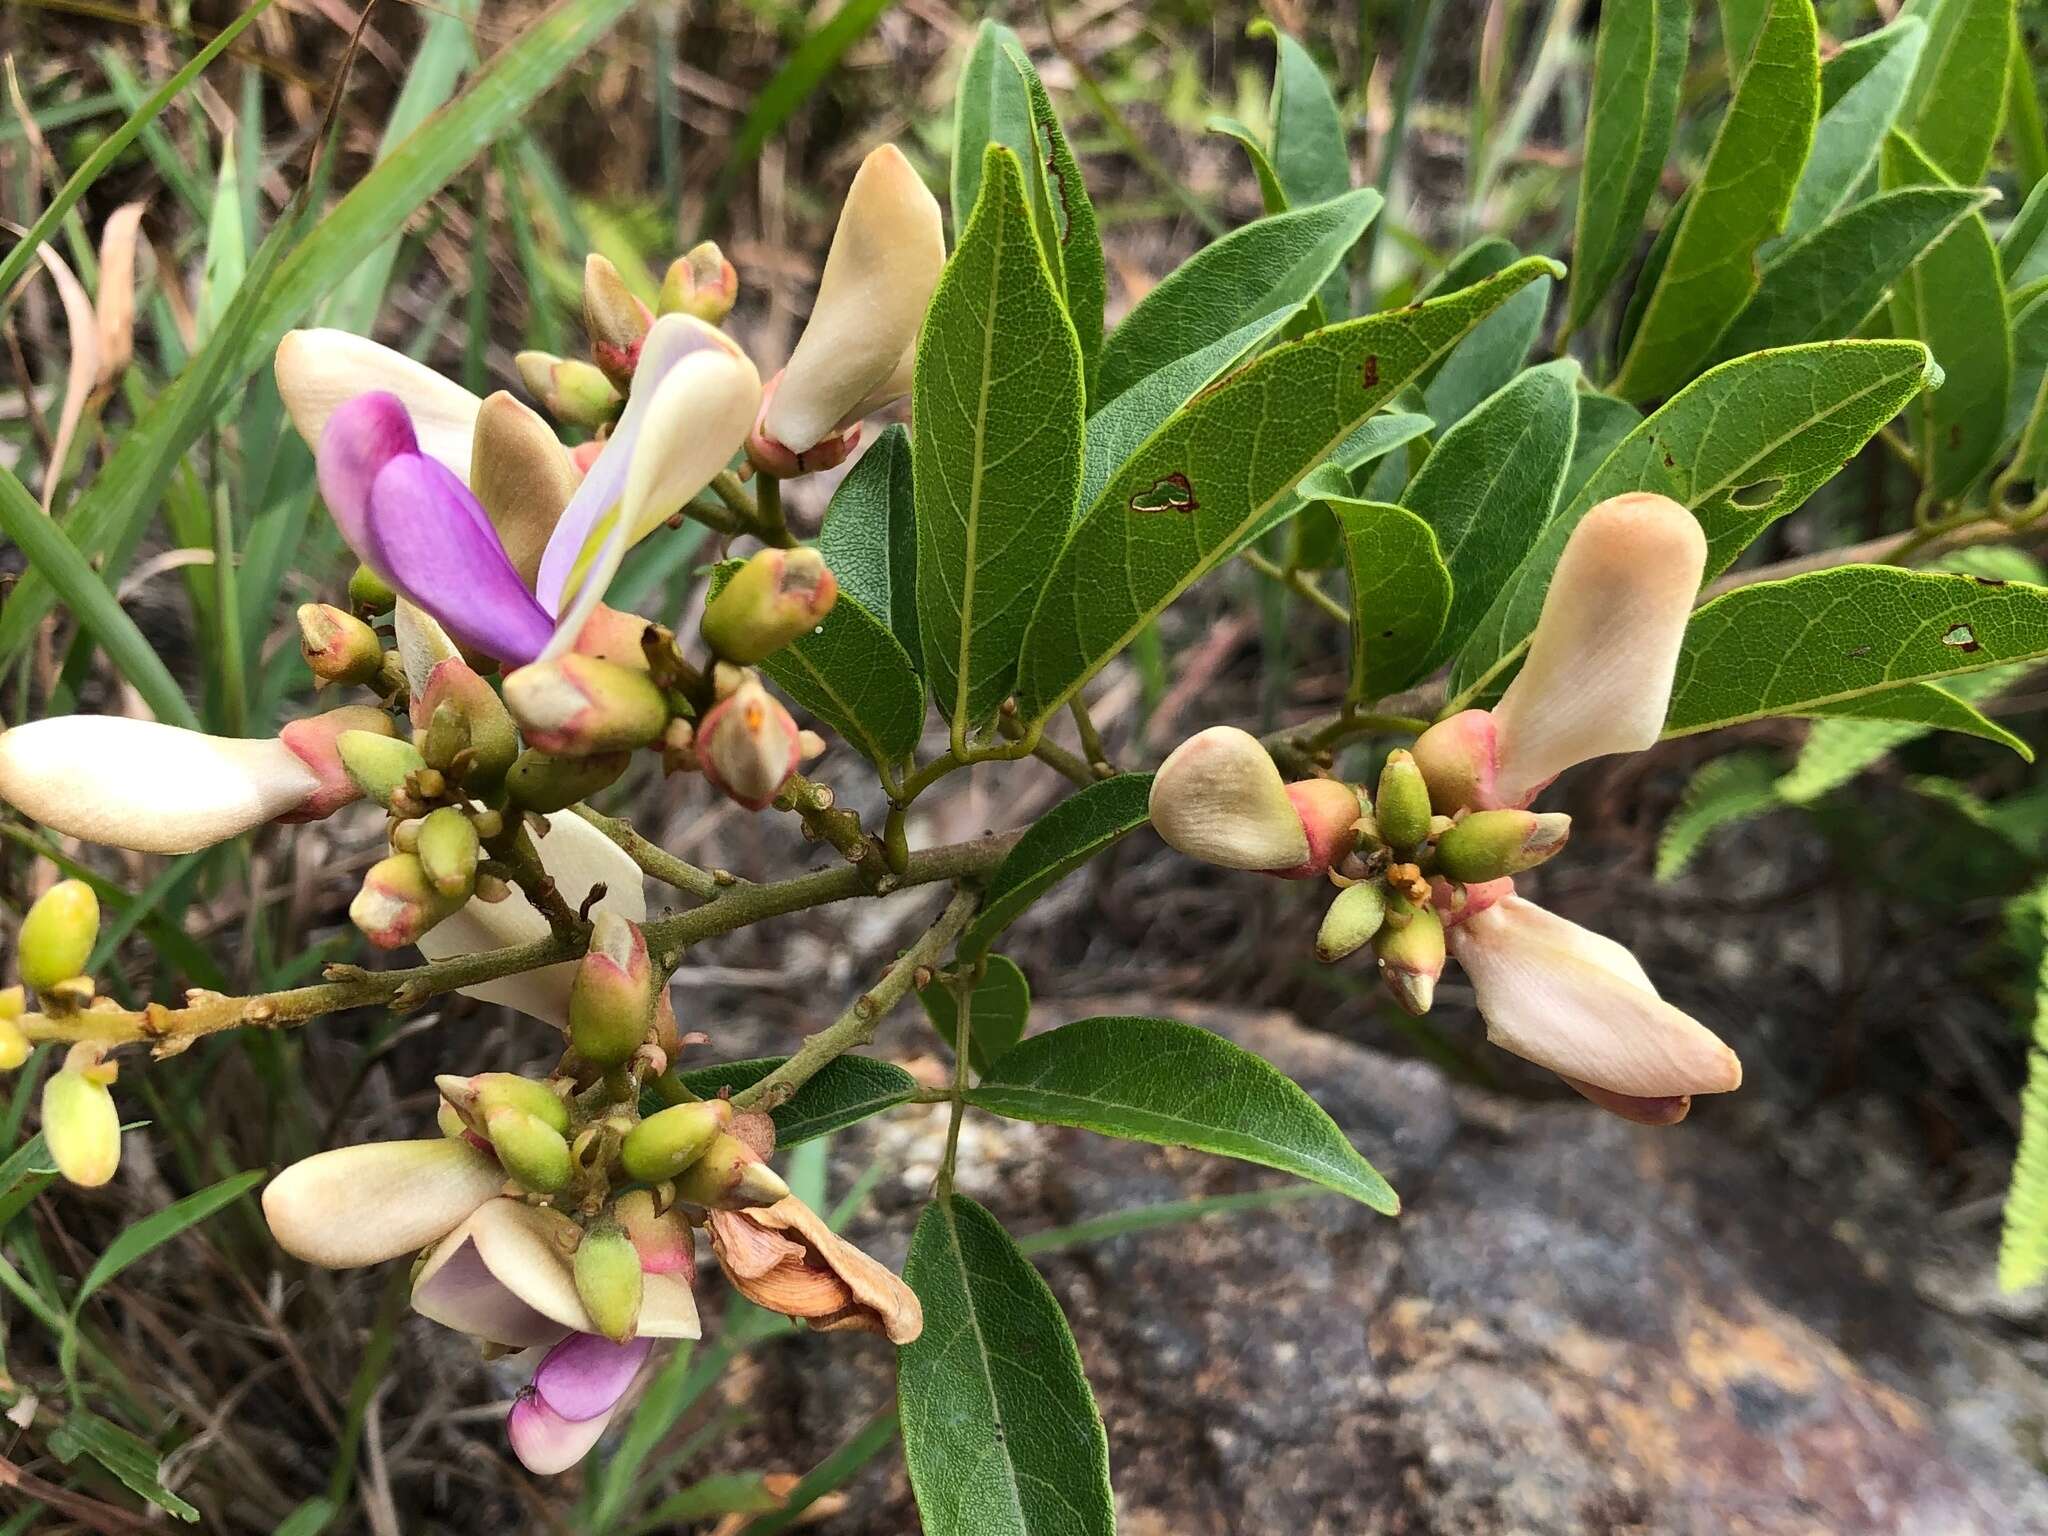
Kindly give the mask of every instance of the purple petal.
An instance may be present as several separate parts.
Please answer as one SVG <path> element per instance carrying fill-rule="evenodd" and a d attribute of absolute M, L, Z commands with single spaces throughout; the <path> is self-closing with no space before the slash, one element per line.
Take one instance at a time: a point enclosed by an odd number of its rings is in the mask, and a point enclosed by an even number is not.
<path fill-rule="evenodd" d="M 537 1475 L 550 1476 L 569 1470 L 585 1457 L 608 1426 L 609 1412 L 584 1421 L 567 1421 L 552 1410 L 529 1387 L 516 1398 L 507 1420 L 508 1438 L 517 1457 L 526 1468 Z"/>
<path fill-rule="evenodd" d="M 534 660 L 552 636 L 554 622 L 529 593 L 482 508 L 457 476 L 436 461 L 415 453 L 390 459 L 377 473 L 368 497 L 368 538 L 380 557 L 375 563 L 396 590 L 437 619 L 457 644 L 517 666 Z"/>
<path fill-rule="evenodd" d="M 373 484 L 380 471 L 396 457 L 419 453 L 409 414 L 398 397 L 385 391 L 358 395 L 334 409 L 320 438 L 316 459 L 318 487 L 334 521 L 350 548 L 366 563 L 382 573 L 384 565 L 369 527 L 369 503 Z"/>
<path fill-rule="evenodd" d="M 652 1339 L 636 1338 L 621 1344 L 595 1334 L 577 1333 L 551 1348 L 536 1370 L 532 1384 L 545 1406 L 568 1421 L 581 1422 L 610 1412 L 624 1396 L 652 1347 Z"/>

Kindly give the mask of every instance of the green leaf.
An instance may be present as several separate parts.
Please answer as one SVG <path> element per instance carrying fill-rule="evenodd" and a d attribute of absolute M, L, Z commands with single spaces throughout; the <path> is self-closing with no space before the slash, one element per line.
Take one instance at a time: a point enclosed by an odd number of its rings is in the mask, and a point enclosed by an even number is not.
<path fill-rule="evenodd" d="M 916 608 L 916 530 L 910 437 L 899 423 L 886 428 L 844 476 L 828 504 L 819 533 L 818 547 L 845 594 L 854 597 L 869 614 L 884 622 L 914 664 L 921 657 Z"/>
<path fill-rule="evenodd" d="M 2018 478 L 2031 481 L 2038 487 L 2048 487 L 2048 293 L 2043 293 L 2022 309 L 2012 323 L 2011 340 L 2014 352 L 2014 373 L 2003 437 L 2012 454 Z"/>
<path fill-rule="evenodd" d="M 212 335 L 247 270 L 248 247 L 242 222 L 242 198 L 237 177 L 237 161 L 233 152 L 233 133 L 230 129 L 225 142 L 209 217 L 203 272 L 195 319 L 196 335 L 202 343 Z"/>
<path fill-rule="evenodd" d="M 1022 166 L 1038 164 L 1031 103 L 1024 78 L 1006 56 L 1006 49 L 1022 47 L 1013 30 L 992 20 L 983 20 L 977 30 L 957 85 L 952 161 L 951 212 L 957 242 L 965 239 L 966 228 L 980 198 L 987 149 L 994 144 L 1009 148 Z"/>
<path fill-rule="evenodd" d="M 1864 696 L 2048 655 L 2048 587 L 1989 581 L 1982 577 L 1875 566 L 1848 566 L 1740 587 L 1704 605 L 1692 617 L 1679 659 L 1665 736 L 1686 735 L 1767 716 L 1828 713 Z M 1909 719 L 1925 719 L 1925 695 L 1908 694 L 1900 707 Z"/>
<path fill-rule="evenodd" d="M 1329 85 L 1312 56 L 1298 41 L 1262 18 L 1251 22 L 1250 34 L 1271 36 L 1276 48 L 1275 70 L 1268 114 L 1272 125 L 1272 163 L 1288 206 L 1304 207 L 1341 197 L 1351 189 L 1351 168 L 1344 122 Z M 1349 281 L 1342 262 L 1321 284 L 1319 296 L 1327 319 L 1342 320 L 1349 316 Z"/>
<path fill-rule="evenodd" d="M 2013 367 L 2012 345 L 1997 253 L 1982 215 L 1974 213 L 1917 261 L 1893 298 L 1894 329 L 1925 342 L 1945 376 L 1943 386 L 1922 402 L 1917 413 L 1918 458 L 1938 496 L 1962 496 L 1990 463 L 2000 445 Z M 1886 141 L 1883 170 L 1887 187 L 1943 184 L 1942 175 L 1909 140 L 1895 130 Z"/>
<path fill-rule="evenodd" d="M 1103 489 L 1058 553 L 1026 634 L 1019 680 L 1020 716 L 1027 721 L 1042 719 L 1072 696 L 1098 669 L 1289 496 L 1302 476 L 1332 453 L 1427 364 L 1444 354 L 1500 303 L 1541 274 L 1559 275 L 1554 263 L 1532 257 L 1471 288 L 1416 307 L 1344 322 L 1272 349 L 1190 403 L 1153 434 Z"/>
<path fill-rule="evenodd" d="M 1770 0 L 1718 0 L 1723 47 L 1726 54 L 1731 81 L 1739 79 L 1748 66 L 1767 15 Z"/>
<path fill-rule="evenodd" d="M 1836 339 L 1854 334 L 1911 267 L 1984 202 L 1983 194 L 1956 189 L 1916 188 L 1883 193 L 1859 204 L 1776 252 L 1765 269 L 1758 289 L 1712 350 L 1716 361 L 1776 347 Z"/>
<path fill-rule="evenodd" d="M 1998 1267 L 1999 1287 L 2008 1292 L 2023 1290 L 2048 1278 L 2048 906 L 2039 888 L 2012 904 L 2013 915 L 2026 923 L 2038 957 L 2032 1004 L 2027 1082 L 2021 1099 L 2022 1123 L 2010 1186 L 2004 1203 Z"/>
<path fill-rule="evenodd" d="M 121 677 L 133 685 L 159 720 L 197 730 L 200 722 L 160 657 L 57 521 L 44 513 L 35 499 L 12 473 L 0 468 L 0 530 L 22 550 L 31 573 L 37 573 L 60 596 L 84 629 L 98 642 Z M 7 606 L 11 611 L 28 579 L 26 575 Z"/>
<path fill-rule="evenodd" d="M 1043 83 L 1020 46 L 1010 45 L 1005 54 L 1024 80 L 1036 137 L 1035 178 L 1046 201 L 1052 226 L 1049 256 L 1077 336 L 1091 399 L 1103 344 L 1107 278 L 1097 216 L 1080 170 Z"/>
<path fill-rule="evenodd" d="M 1441 437 L 1402 497 L 1402 505 L 1433 527 L 1450 575 L 1451 608 L 1425 660 L 1430 668 L 1454 654 L 1531 551 L 1551 517 L 1571 455 L 1578 417 L 1577 364 L 1566 360 L 1527 370 Z"/>
<path fill-rule="evenodd" d="M 1616 336 L 1614 351 L 1617 356 L 1625 356 L 1632 345 L 1643 315 L 1656 291 L 1676 237 L 1698 186 L 1688 188 L 1675 200 L 1655 234 L 1641 264 L 1637 269 Z"/>
<path fill-rule="evenodd" d="M 1082 461 L 1084 392 L 1080 349 L 1030 225 L 1021 167 L 1007 148 L 989 146 L 982 198 L 938 284 L 921 338 L 915 371 L 912 452 L 918 539 L 917 600 L 926 675 L 957 739 L 994 712 L 1011 691 L 1022 636 L 1046 569 L 1046 551 L 1065 533 L 1077 502 Z"/>
<path fill-rule="evenodd" d="M 1151 774 L 1122 774 L 1088 786 L 1060 803 L 1028 828 L 989 878 L 977 917 L 958 943 L 958 952 L 963 961 L 978 958 L 1010 923 L 1057 882 L 1147 821 Z"/>
<path fill-rule="evenodd" d="M 1778 764 L 1774 754 L 1754 751 L 1732 753 L 1703 763 L 1686 786 L 1678 806 L 1660 832 L 1655 861 L 1655 878 L 1660 882 L 1672 881 L 1682 872 L 1705 841 L 1719 829 L 1778 808 L 1782 803 L 1777 792 Z"/>
<path fill-rule="evenodd" d="M 900 763 L 914 752 L 922 735 L 925 713 L 925 688 L 910 657 L 885 624 L 850 593 L 842 592 L 820 624 L 757 664 L 794 699 L 881 768 Z M 714 597 L 745 562 L 735 559 L 722 563 L 713 573 L 711 587 Z"/>
<path fill-rule="evenodd" d="M 850 1053 L 834 1059 L 802 1085 L 793 1097 L 771 1112 L 779 1147 L 789 1147 L 836 1131 L 908 1101 L 919 1090 L 916 1080 L 896 1065 Z M 696 1098 L 716 1097 L 723 1088 L 736 1091 L 753 1085 L 784 1064 L 787 1058 L 777 1057 L 718 1064 L 674 1074 Z M 650 1099 L 645 1106 L 649 1111 L 663 1106 Z"/>
<path fill-rule="evenodd" d="M 1682 385 L 1757 286 L 1754 256 L 1762 242 L 1780 231 L 1814 135 L 1819 92 L 1817 31 L 1811 0 L 1772 0 L 1768 17 L 1721 125 L 1614 385 L 1614 392 L 1630 399 L 1669 394 Z"/>
<path fill-rule="evenodd" d="M 2033 761 L 2034 751 L 2026 742 L 1956 696 L 1960 684 L 1983 674 L 1968 674 L 1944 686 L 1918 682 L 1820 706 L 1811 711 L 1815 716 L 1861 723 L 1910 723 L 1921 732 L 1936 730 L 1977 737 L 2012 750 L 2025 761 Z"/>
<path fill-rule="evenodd" d="M 1205 121 L 1205 131 L 1221 134 L 1237 141 L 1245 151 L 1261 190 L 1262 209 L 1268 215 L 1286 212 L 1291 205 L 1263 143 L 1248 126 L 1237 119 L 1217 113 Z"/>
<path fill-rule="evenodd" d="M 1028 1024 L 1031 1001 L 1029 982 L 1015 963 L 1002 955 L 986 956 L 984 975 L 975 983 L 971 1003 L 971 1032 L 969 1052 L 974 1071 L 985 1078 L 996 1061 L 1019 1042 Z M 937 980 L 917 993 L 931 1024 L 948 1045 L 957 1051 L 958 1006 L 952 985 L 944 980 Z"/>
<path fill-rule="evenodd" d="M 1340 530 L 1350 590 L 1351 665 L 1349 698 L 1355 702 L 1372 701 L 1405 688 L 1426 674 L 1453 601 L 1453 581 L 1431 525 L 1413 512 L 1390 504 L 1331 497 L 1320 502 L 1334 515 Z"/>
<path fill-rule="evenodd" d="M 1581 390 L 1579 394 L 1577 431 L 1573 439 L 1571 459 L 1558 498 L 1558 505 L 1571 506 L 1586 482 L 1613 451 L 1643 420 L 1641 413 L 1627 403 L 1601 393 Z"/>
<path fill-rule="evenodd" d="M 1467 641 L 1454 669 L 1448 711 L 1465 707 L 1494 688 L 1525 647 L 1566 540 L 1586 510 L 1611 496 L 1638 490 L 1666 494 L 1694 511 L 1709 535 L 1708 578 L 1722 572 L 1765 527 L 1791 512 L 1834 475 L 1908 400 L 1938 376 L 1925 349 L 1908 341 L 1849 341 L 1783 349 L 1735 359 L 1703 374 L 1623 439 L 1557 516 Z"/>
<path fill-rule="evenodd" d="M 1889 706 L 1885 717 L 1868 719 L 1831 713 L 1814 724 L 1792 768 L 1775 783 L 1780 799 L 1795 804 L 1811 803 L 1851 779 L 1899 747 L 1939 729 L 1959 731 L 2010 746 L 2031 761 L 2032 749 L 1981 715 L 1972 704 L 2009 686 L 2026 667 L 1991 669 L 1954 678 L 1943 685 L 1917 684 L 1862 698 Z M 1890 704 L 1904 695 L 1903 704 Z"/>
<path fill-rule="evenodd" d="M 1310 473 L 1326 491 L 1341 482 L 1341 494 L 1355 497 L 1365 494 L 1363 482 L 1370 480 L 1369 470 L 1384 457 L 1435 430 L 1435 422 L 1428 415 L 1412 412 L 1385 412 L 1372 417 L 1358 427 Z M 1267 533 L 1301 514 L 1323 525 L 1320 532 L 1304 531 L 1295 562 L 1309 568 L 1329 568 L 1340 562 L 1339 537 L 1334 520 L 1305 498 L 1310 477 L 1305 477 L 1294 492 L 1280 501 L 1241 537 L 1233 553 L 1255 543 Z M 1332 469 L 1339 475 L 1336 482 L 1326 479 Z"/>
<path fill-rule="evenodd" d="M 2034 188 L 2000 239 L 1999 250 L 2002 271 L 2007 290 L 2015 292 L 2048 275 L 2048 177 L 2044 177 Z"/>
<path fill-rule="evenodd" d="M 1670 149 L 1689 40 L 1692 0 L 1641 0 L 1637 3 L 1601 7 L 1573 247 L 1565 327 L 1574 331 L 1583 326 L 1628 261 Z"/>
<path fill-rule="evenodd" d="M 1098 387 L 1103 398 L 1113 398 L 1149 375 L 1266 313 L 1313 298 L 1326 278 L 1339 267 L 1382 206 L 1378 192 L 1362 188 L 1326 202 L 1259 219 L 1206 246 L 1147 293 L 1105 340 Z"/>
<path fill-rule="evenodd" d="M 965 1196 L 953 1195 L 926 1208 L 913 1237 L 903 1273 L 925 1311 L 922 1335 L 898 1352 L 898 1408 L 905 1460 L 926 1536 L 1113 1536 L 1116 1526 L 1105 1433 L 1070 1330 L 1050 1289 L 994 1218 Z"/>
<path fill-rule="evenodd" d="M 240 1173 L 177 1201 L 124 1229 L 104 1250 L 88 1272 L 72 1301 L 72 1315 L 76 1319 L 91 1296 L 133 1263 L 237 1199 L 268 1177 L 266 1169 L 255 1169 Z"/>
<path fill-rule="evenodd" d="M 1927 25 L 1919 15 L 1906 15 L 1882 29 L 1857 40 L 1824 66 L 1822 80 L 1823 112 L 1816 128 L 1813 147 L 1792 198 L 1784 235 L 1791 240 L 1820 227 L 1854 196 L 1874 169 L 1885 136 L 1900 113 L 1926 41 Z M 1846 59 L 1864 72 L 1834 98 L 1828 92 Z"/>
<path fill-rule="evenodd" d="M 1117 1137 L 1216 1153 L 1285 1171 L 1333 1188 L 1389 1216 L 1400 1210 L 1397 1196 L 1311 1097 L 1259 1057 L 1207 1030 L 1169 1018 L 1099 1017 L 1076 1022 L 1020 1042 L 967 1096 L 973 1105 L 1011 1118 L 1078 1127 Z"/>
<path fill-rule="evenodd" d="M 1945 0 L 1932 10 L 1928 41 L 1911 84 L 1903 117 L 1907 130 L 1945 176 L 1961 185 L 1976 185 L 1990 166 L 2005 107 L 2007 73 L 2014 39 L 2014 0 Z"/>
<path fill-rule="evenodd" d="M 183 1521 L 196 1523 L 201 1515 L 195 1507 L 166 1488 L 160 1480 L 161 1459 L 151 1446 L 128 1431 L 87 1409 L 74 1407 L 48 1438 L 48 1450 L 67 1466 L 81 1454 L 90 1456 L 136 1494 Z"/>
<path fill-rule="evenodd" d="M 1541 331 L 1553 284 L 1549 278 L 1538 278 L 1503 304 L 1447 356 L 1424 390 L 1424 410 L 1442 429 L 1450 428 L 1517 376 Z"/>

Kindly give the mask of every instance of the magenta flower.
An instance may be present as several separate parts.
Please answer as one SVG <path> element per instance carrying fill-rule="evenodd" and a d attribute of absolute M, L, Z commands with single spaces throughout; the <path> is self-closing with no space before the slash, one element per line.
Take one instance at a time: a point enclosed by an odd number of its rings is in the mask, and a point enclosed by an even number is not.
<path fill-rule="evenodd" d="M 643 1337 L 617 1343 L 593 1333 L 572 1333 L 547 1351 L 530 1382 L 517 1396 L 507 1418 L 507 1433 L 514 1452 L 530 1472 L 552 1476 L 576 1465 L 598 1441 L 651 1351 L 653 1340 Z"/>

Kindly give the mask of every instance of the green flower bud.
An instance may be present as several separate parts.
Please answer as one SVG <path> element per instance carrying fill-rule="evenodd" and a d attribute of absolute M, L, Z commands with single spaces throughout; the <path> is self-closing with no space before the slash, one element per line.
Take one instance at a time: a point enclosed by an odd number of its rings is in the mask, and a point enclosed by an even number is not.
<path fill-rule="evenodd" d="M 1570 834 L 1570 817 L 1561 813 L 1536 813 L 1524 810 L 1484 810 L 1467 814 L 1441 835 L 1436 848 L 1436 872 L 1459 884 L 1476 884 L 1518 874 L 1546 861 L 1564 847 Z"/>
<path fill-rule="evenodd" d="M 621 1151 L 621 1164 L 628 1176 L 636 1181 L 654 1183 L 673 1178 L 704 1155 L 731 1123 L 732 1111 L 728 1101 L 712 1099 L 672 1106 L 645 1118 L 625 1136 Z"/>
<path fill-rule="evenodd" d="M 70 1182 L 83 1188 L 105 1185 L 117 1171 L 120 1154 L 120 1126 L 118 1114 L 103 1074 L 111 1075 L 110 1065 L 90 1068 L 68 1066 L 53 1075 L 44 1086 L 41 1102 L 44 1141 L 61 1174 Z"/>
<path fill-rule="evenodd" d="M 99 901 L 91 886 L 76 878 L 57 882 L 32 904 L 21 925 L 18 940 L 17 965 L 23 982 L 40 993 L 84 973 L 99 933 Z"/>
<path fill-rule="evenodd" d="M 453 703 L 445 702 L 433 710 L 426 730 L 420 733 L 417 743 L 428 766 L 445 772 L 451 769 L 460 753 L 467 749 L 469 740 L 467 720 Z"/>
<path fill-rule="evenodd" d="M 736 270 L 715 242 L 705 240 L 672 263 L 661 286 L 657 303 L 658 314 L 683 313 L 716 325 L 728 315 L 736 302 L 739 284 Z"/>
<path fill-rule="evenodd" d="M 411 715 L 416 728 L 423 725 L 431 736 L 435 719 L 447 708 L 459 712 L 466 734 L 467 757 L 458 776 L 463 787 L 477 795 L 490 796 L 497 791 L 521 750 L 516 727 L 502 699 L 485 679 L 458 657 L 437 663 L 417 698 L 412 701 Z"/>
<path fill-rule="evenodd" d="M 365 875 L 362 886 L 348 909 L 351 920 L 377 948 L 394 949 L 418 942 L 418 938 L 463 906 L 463 899 L 445 896 L 429 879 L 417 854 L 400 852 L 378 862 Z"/>
<path fill-rule="evenodd" d="M 702 1156 L 681 1172 L 675 1181 L 677 1199 L 711 1209 L 742 1209 L 771 1205 L 790 1195 L 786 1184 L 751 1147 L 732 1135 L 722 1133 L 715 1137 Z"/>
<path fill-rule="evenodd" d="M 817 627 L 831 610 L 839 591 L 836 579 L 816 549 L 801 547 L 794 549 L 768 548 L 750 557 L 707 605 L 701 624 L 701 636 L 718 657 L 744 666 L 759 662 Z"/>
<path fill-rule="evenodd" d="M 1373 939 L 1384 924 L 1387 898 L 1384 886 L 1376 880 L 1367 880 L 1347 887 L 1340 891 L 1326 913 L 1316 939 L 1316 957 L 1327 964 L 1342 960 Z"/>
<path fill-rule="evenodd" d="M 351 604 L 359 614 L 376 615 L 391 612 L 395 607 L 398 595 L 383 578 L 367 565 L 358 565 L 348 584 L 347 590 Z"/>
<path fill-rule="evenodd" d="M 541 351 L 521 351 L 514 359 L 525 386 L 558 421 L 592 431 L 616 421 L 623 407 L 623 399 L 602 370 L 592 363 L 574 359 L 563 359 Z"/>
<path fill-rule="evenodd" d="M 519 754 L 506 777 L 506 789 L 514 804 L 524 809 L 540 812 L 559 811 L 601 790 L 619 778 L 630 764 L 630 753 L 624 751 L 569 757 L 529 749 Z"/>
<path fill-rule="evenodd" d="M 531 747 L 562 756 L 587 756 L 637 748 L 659 741 L 671 718 L 667 698 L 647 673 L 589 656 L 574 653 L 519 668 L 505 679 L 505 701 Z"/>
<path fill-rule="evenodd" d="M 620 1343 L 632 1337 L 636 1331 L 644 1283 L 639 1255 L 631 1239 L 616 1221 L 603 1221 L 586 1231 L 576 1249 L 572 1265 L 577 1294 L 598 1332 Z"/>
<path fill-rule="evenodd" d="M 302 658 L 321 684 L 366 685 L 374 682 L 382 672 L 384 649 L 376 633 L 362 620 L 330 604 L 308 604 L 301 605 L 296 613 L 300 629 Z"/>
<path fill-rule="evenodd" d="M 24 987 L 18 984 L 0 989 L 0 1020 L 11 1021 L 20 1019 L 27 1012 L 27 999 Z"/>
<path fill-rule="evenodd" d="M 335 747 L 347 777 L 365 797 L 388 809 L 411 776 L 428 768 L 419 750 L 410 741 L 365 730 L 346 730 L 335 739 Z"/>
<path fill-rule="evenodd" d="M 11 1072 L 22 1066 L 32 1052 L 32 1044 L 17 1021 L 17 1016 L 0 1015 L 0 1072 Z"/>
<path fill-rule="evenodd" d="M 1420 847 L 1427 839 L 1432 815 L 1428 784 L 1410 752 L 1397 750 L 1390 754 L 1382 772 L 1375 801 L 1376 822 L 1379 834 L 1388 845 L 1400 853 Z"/>
<path fill-rule="evenodd" d="M 530 1115 L 566 1137 L 571 1123 L 568 1105 L 548 1084 L 511 1073 L 491 1072 L 467 1077 L 443 1073 L 434 1080 L 442 1096 L 467 1125 L 484 1135 L 486 1118 L 494 1109 L 513 1108 Z"/>
<path fill-rule="evenodd" d="M 485 1117 L 485 1132 L 507 1173 L 525 1188 L 540 1194 L 554 1194 L 567 1186 L 574 1170 L 569 1144 L 562 1134 L 536 1115 L 509 1105 L 490 1110 Z"/>
<path fill-rule="evenodd" d="M 657 988 L 644 938 L 639 927 L 613 911 L 600 911 L 594 919 L 589 949 L 578 964 L 569 1003 L 570 1037 L 575 1049 L 590 1065 L 613 1067 L 628 1061 L 647 1037 L 654 1013 Z"/>
<path fill-rule="evenodd" d="M 416 852 L 428 881 L 445 898 L 466 901 L 473 890 L 480 856 L 480 842 L 477 831 L 466 810 L 446 805 L 429 813 L 420 824 Z"/>
<path fill-rule="evenodd" d="M 630 388 L 641 346 L 654 318 L 646 305 L 633 295 L 615 265 L 603 255 L 592 253 L 586 259 L 583 290 L 583 316 L 595 363 L 621 392 Z"/>
<path fill-rule="evenodd" d="M 1427 1013 L 1433 1001 L 1434 988 L 1446 961 L 1446 943 L 1441 920 L 1432 905 L 1415 903 L 1404 894 L 1390 893 L 1387 905 L 1387 921 L 1372 939 L 1382 978 L 1390 993 L 1405 1010 L 1418 1017 Z"/>

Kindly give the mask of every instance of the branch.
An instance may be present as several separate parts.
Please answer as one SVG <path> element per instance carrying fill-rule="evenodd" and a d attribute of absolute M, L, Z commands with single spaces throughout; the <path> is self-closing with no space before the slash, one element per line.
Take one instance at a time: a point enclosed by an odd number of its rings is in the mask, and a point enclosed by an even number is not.
<path fill-rule="evenodd" d="M 612 840 L 648 876 L 705 901 L 715 898 L 723 887 L 713 874 L 672 855 L 643 836 L 622 818 L 608 817 L 580 803 L 573 808 L 576 814 Z"/>

